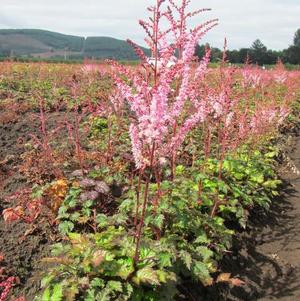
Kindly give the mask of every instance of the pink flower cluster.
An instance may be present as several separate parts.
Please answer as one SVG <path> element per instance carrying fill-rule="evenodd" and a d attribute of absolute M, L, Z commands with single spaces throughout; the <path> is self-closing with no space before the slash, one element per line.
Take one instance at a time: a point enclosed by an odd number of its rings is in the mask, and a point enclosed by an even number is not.
<path fill-rule="evenodd" d="M 199 81 L 203 80 L 208 70 L 207 66 L 210 59 L 210 51 L 208 48 L 205 55 L 195 68 L 194 50 L 199 41 L 207 31 L 217 24 L 217 20 L 211 20 L 191 30 L 187 30 L 187 19 L 203 11 L 186 12 L 189 1 L 184 0 L 179 8 L 172 0 L 157 0 L 157 5 L 148 9 L 154 16 L 147 21 L 140 21 L 140 25 L 144 28 L 147 35 L 145 40 L 152 52 L 152 58 L 148 59 L 134 43 L 130 42 L 134 47 L 143 64 L 143 70 L 134 71 L 114 63 L 118 74 L 114 76 L 119 95 L 129 103 L 133 116 L 130 128 L 130 134 L 133 153 L 137 169 L 149 165 L 150 152 L 154 150 L 154 164 L 158 164 L 158 158 L 174 154 L 183 141 L 187 133 L 200 122 L 204 121 L 209 112 L 206 102 L 202 99 L 198 87 Z M 169 27 L 162 31 L 161 24 L 162 19 L 168 20 Z M 164 2 L 168 2 L 167 8 L 163 12 L 162 7 Z M 115 108 L 119 105 L 120 101 L 115 100 Z M 177 20 L 174 15 L 178 16 Z"/>
<path fill-rule="evenodd" d="M 11 289 L 15 281 L 15 277 L 10 277 L 8 278 L 4 281 L 0 282 L 0 287 L 3 288 L 2 292 L 0 296 L 0 301 L 5 301 L 8 296 Z"/>
<path fill-rule="evenodd" d="M 257 109 L 250 122 L 250 127 L 252 131 L 252 134 L 263 134 L 266 130 L 275 125 L 279 126 L 285 119 L 288 115 L 289 115 L 290 111 L 287 107 L 283 107 L 277 108 L 273 105 L 272 106 L 268 106 L 262 107 Z"/>
<path fill-rule="evenodd" d="M 252 66 L 249 64 L 247 62 L 242 70 L 243 82 L 243 86 L 245 87 L 249 87 L 256 88 L 262 86 L 262 87 L 266 86 L 270 84 L 274 81 L 279 84 L 285 84 L 288 79 L 289 74 L 285 69 L 284 65 L 283 64 L 279 59 L 277 63 L 273 70 L 265 70 L 261 68 L 258 66 Z"/>
<path fill-rule="evenodd" d="M 131 124 L 129 132 L 136 166 L 140 170 L 146 167 L 159 165 L 168 157 L 173 168 L 176 156 L 188 133 L 201 123 L 205 123 L 205 128 L 211 133 L 218 132 L 218 142 L 222 151 L 235 148 L 254 135 L 263 134 L 279 125 L 288 115 L 287 107 L 278 107 L 275 94 L 270 95 L 275 98 L 264 102 L 274 84 L 284 84 L 288 87 L 289 75 L 280 61 L 274 70 L 264 70 L 257 66 L 252 66 L 248 63 L 241 69 L 226 66 L 226 41 L 221 65 L 216 71 L 208 69 L 211 53 L 207 47 L 204 57 L 199 62 L 194 56 L 196 46 L 199 41 L 211 28 L 217 25 L 217 20 L 211 20 L 188 30 L 188 19 L 208 9 L 204 9 L 193 12 L 186 11 L 191 0 L 182 0 L 180 7 L 172 0 L 156 0 L 156 5 L 148 9 L 152 16 L 146 21 L 140 20 L 140 24 L 146 32 L 146 42 L 152 53 L 149 59 L 134 42 L 129 41 L 140 58 L 141 62 L 140 67 L 135 69 L 112 62 L 114 69 L 111 73 L 116 85 L 116 90 L 111 100 L 115 111 L 121 110 L 125 102 L 129 103 Z M 260 93 L 262 102 L 257 99 L 256 92 Z"/>

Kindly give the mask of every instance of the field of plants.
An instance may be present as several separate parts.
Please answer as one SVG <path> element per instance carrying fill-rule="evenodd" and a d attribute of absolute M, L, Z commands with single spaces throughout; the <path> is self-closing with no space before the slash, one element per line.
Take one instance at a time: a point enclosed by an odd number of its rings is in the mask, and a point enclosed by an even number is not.
<path fill-rule="evenodd" d="M 271 271 L 262 264 L 281 260 L 269 244 L 271 257 L 254 256 L 252 252 L 256 239 L 284 241 L 280 235 L 289 234 L 289 239 L 297 240 L 299 224 L 290 222 L 298 216 L 291 214 L 292 205 L 281 198 L 287 184 L 280 175 L 287 173 L 286 179 L 298 179 L 299 139 L 294 138 L 299 131 L 300 93 L 300 71 L 287 71 L 280 61 L 269 71 L 247 62 L 241 67 L 230 66 L 226 61 L 226 44 L 222 62 L 210 69 L 210 48 L 201 61 L 194 57 L 195 45 L 218 22 L 214 19 L 189 30 L 188 19 L 206 11 L 188 12 L 188 1 L 182 1 L 182 6 L 177 6 L 171 1 L 158 0 L 156 6 L 149 8 L 150 20 L 140 22 L 146 33 L 146 41 L 152 52 L 152 59 L 147 58 L 133 42 L 129 41 L 141 59 L 138 66 L 126 66 L 110 60 L 103 64 L 88 62 L 82 65 L 2 62 L 0 69 L 0 214 L 0 301 L 125 300 L 141 301 L 186 300 L 259 300 L 272 286 L 254 279 Z M 277 298 L 286 288 L 292 301 L 292 279 L 282 282 L 283 277 L 297 276 L 291 267 L 278 278 L 271 276 L 268 281 L 277 288 Z M 283 226 L 271 220 L 272 226 L 264 236 L 263 226 L 273 218 L 280 221 L 287 216 Z M 298 157 L 290 158 L 292 147 L 298 145 Z M 246 241 L 247 262 L 240 252 L 245 246 Z M 253 282 L 263 289 L 258 291 Z M 293 188 L 299 191 L 299 182 Z"/>

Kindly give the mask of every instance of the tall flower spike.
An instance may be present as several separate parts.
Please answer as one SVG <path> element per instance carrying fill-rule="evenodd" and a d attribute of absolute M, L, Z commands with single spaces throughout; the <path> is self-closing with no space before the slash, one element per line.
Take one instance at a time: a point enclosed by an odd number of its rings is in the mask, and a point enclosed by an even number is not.
<path fill-rule="evenodd" d="M 217 20 L 212 20 L 204 23 L 189 31 L 187 27 L 188 19 L 208 9 L 191 12 L 187 11 L 190 0 L 182 0 L 181 5 L 176 5 L 174 0 L 157 0 L 155 6 L 148 9 L 151 15 L 148 21 L 142 21 L 138 22 L 145 30 L 147 43 L 152 51 L 152 58 L 147 58 L 134 42 L 128 42 L 134 47 L 135 51 L 142 60 L 141 73 L 129 71 L 127 67 L 114 64 L 117 72 L 112 75 L 121 96 L 129 103 L 133 118 L 129 130 L 132 146 L 132 150 L 137 168 L 145 168 L 149 163 L 158 164 L 160 157 L 167 156 L 171 158 L 183 142 L 188 132 L 192 130 L 198 123 L 204 121 L 209 112 L 207 99 L 202 99 L 199 90 L 199 81 L 203 80 L 207 70 L 211 51 L 207 49 L 205 56 L 196 68 L 194 57 L 195 48 L 200 39 L 213 27 L 217 25 Z M 163 29 L 161 22 L 162 18 L 166 19 L 168 27 Z M 171 146 L 171 152 L 166 152 Z M 163 4 L 167 5 L 163 11 Z"/>

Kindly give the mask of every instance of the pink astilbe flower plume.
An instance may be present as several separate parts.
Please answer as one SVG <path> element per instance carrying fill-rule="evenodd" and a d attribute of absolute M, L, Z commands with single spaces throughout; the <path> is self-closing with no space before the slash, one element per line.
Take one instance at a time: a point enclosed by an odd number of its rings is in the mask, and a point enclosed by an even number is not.
<path fill-rule="evenodd" d="M 211 53 L 208 48 L 204 57 L 195 68 L 195 48 L 200 39 L 213 27 L 217 25 L 217 20 L 210 20 L 188 31 L 187 21 L 190 18 L 209 9 L 204 9 L 191 12 L 186 12 L 190 1 L 183 0 L 179 6 L 172 0 L 165 1 L 158 0 L 155 6 L 147 9 L 152 15 L 148 21 L 138 21 L 146 33 L 146 41 L 152 53 L 152 57 L 148 58 L 136 44 L 129 40 L 140 60 L 145 72 L 129 70 L 125 67 L 113 62 L 116 72 L 113 76 L 119 93 L 128 103 L 133 114 L 133 118 L 130 128 L 130 134 L 133 153 L 137 169 L 149 166 L 151 153 L 153 153 L 153 165 L 159 164 L 159 158 L 166 155 L 166 150 L 170 150 L 168 154 L 171 158 L 185 139 L 186 134 L 200 122 L 204 121 L 209 112 L 206 99 L 202 99 L 198 87 L 199 81 L 203 80 L 207 72 Z M 168 22 L 168 27 L 162 28 L 162 18 Z M 167 6 L 163 9 L 165 3 Z"/>

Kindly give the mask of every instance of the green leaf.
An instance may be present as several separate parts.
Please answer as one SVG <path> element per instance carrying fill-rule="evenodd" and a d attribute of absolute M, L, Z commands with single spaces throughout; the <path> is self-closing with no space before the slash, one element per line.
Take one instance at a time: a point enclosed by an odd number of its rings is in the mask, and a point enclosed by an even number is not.
<path fill-rule="evenodd" d="M 188 269 L 189 270 L 191 269 L 192 259 L 192 258 L 191 254 L 186 251 L 182 250 L 181 250 L 179 254 L 179 256 L 180 258 Z"/>
<path fill-rule="evenodd" d="M 90 282 L 92 283 L 90 283 L 92 287 L 97 288 L 98 288 L 102 289 L 105 285 L 105 283 L 103 279 L 99 278 L 95 278 Z"/>
<path fill-rule="evenodd" d="M 76 207 L 77 203 L 77 199 L 71 198 L 73 199 L 70 199 L 67 205 L 68 205 L 68 207 L 72 208 Z"/>
<path fill-rule="evenodd" d="M 204 285 L 211 285 L 213 282 L 213 280 L 206 265 L 203 263 L 198 261 L 197 263 L 196 261 L 193 267 L 193 271 L 195 275 L 196 276 L 197 276 Z"/>
<path fill-rule="evenodd" d="M 106 228 L 104 227 L 108 226 L 108 217 L 104 214 L 97 214 L 96 219 L 96 221 L 98 225 L 98 227 L 102 228 Z"/>
<path fill-rule="evenodd" d="M 119 271 L 118 271 L 117 275 L 123 279 L 126 280 L 134 271 L 134 260 L 131 258 L 127 258 L 123 259 L 124 258 L 120 259 L 119 258 L 118 262 L 120 265 Z"/>
<path fill-rule="evenodd" d="M 219 192 L 223 192 L 225 194 L 229 193 L 228 192 L 228 187 L 224 181 L 218 181 L 218 186 Z"/>
<path fill-rule="evenodd" d="M 238 180 L 242 180 L 245 176 L 245 174 L 236 172 L 232 175 Z"/>
<path fill-rule="evenodd" d="M 80 217 L 80 213 L 78 212 L 76 212 L 70 215 L 70 220 L 74 222 L 78 221 L 78 220 Z"/>
<path fill-rule="evenodd" d="M 125 283 L 124 286 L 124 295 L 123 299 L 124 301 L 129 300 L 129 299 L 132 295 L 133 291 L 133 288 L 131 284 L 129 283 Z"/>
<path fill-rule="evenodd" d="M 62 254 L 64 251 L 65 253 L 65 246 L 61 243 L 57 243 L 52 246 L 51 254 L 54 256 L 58 256 Z"/>
<path fill-rule="evenodd" d="M 44 292 L 42 297 L 42 301 L 51 301 L 50 296 L 50 290 L 48 287 Z"/>
<path fill-rule="evenodd" d="M 206 233 L 202 233 L 202 234 L 197 236 L 197 237 L 194 241 L 195 244 L 202 244 L 209 243 L 210 241 L 207 237 Z"/>
<path fill-rule="evenodd" d="M 178 176 L 182 174 L 184 172 L 185 168 L 183 165 L 179 165 L 177 166 L 176 167 L 176 175 L 178 175 Z"/>
<path fill-rule="evenodd" d="M 161 189 L 164 190 L 168 190 L 171 186 L 171 182 L 167 181 L 163 181 L 161 184 Z"/>
<path fill-rule="evenodd" d="M 134 282 L 139 285 L 140 283 L 144 283 L 154 285 L 158 285 L 160 284 L 156 271 L 154 270 L 150 267 L 147 266 L 137 271 L 136 275 L 133 279 Z"/>
<path fill-rule="evenodd" d="M 230 171 L 231 169 L 231 161 L 230 160 L 226 160 L 226 158 L 223 162 L 223 169 L 227 171 Z"/>
<path fill-rule="evenodd" d="M 68 212 L 67 214 L 68 208 L 66 206 L 62 205 L 59 209 L 58 214 L 58 218 L 60 219 L 64 219 L 69 218 L 70 214 Z"/>
<path fill-rule="evenodd" d="M 164 216 L 163 214 L 159 214 L 161 215 L 156 215 L 154 219 L 152 219 L 152 224 L 157 227 L 161 230 L 163 226 L 165 217 Z"/>
<path fill-rule="evenodd" d="M 260 173 L 255 173 L 257 174 L 252 174 L 250 177 L 251 180 L 257 183 L 262 184 L 264 181 L 264 175 Z"/>
<path fill-rule="evenodd" d="M 204 182 L 203 185 L 204 188 L 208 188 L 212 191 L 216 191 L 216 189 L 218 186 L 218 182 L 216 180 L 206 179 L 202 182 Z"/>
<path fill-rule="evenodd" d="M 82 238 L 83 236 L 79 233 L 69 233 L 68 235 L 70 239 L 72 242 L 73 243 L 81 243 Z"/>
<path fill-rule="evenodd" d="M 267 180 L 269 181 L 265 181 L 263 184 L 264 187 L 267 188 L 276 189 L 278 185 L 280 185 L 282 182 L 279 180 Z"/>
<path fill-rule="evenodd" d="M 220 226 L 223 226 L 224 222 L 224 219 L 220 217 L 216 216 L 214 218 L 215 223 Z"/>
<path fill-rule="evenodd" d="M 62 301 L 63 299 L 63 288 L 61 283 L 59 283 L 57 284 L 53 287 L 52 297 L 51 295 L 51 301 Z"/>
<path fill-rule="evenodd" d="M 127 212 L 132 211 L 135 205 L 135 201 L 132 199 L 126 199 L 123 201 L 122 202 L 119 207 L 119 211 L 121 212 L 123 211 Z"/>
<path fill-rule="evenodd" d="M 110 295 L 110 293 L 108 289 L 106 288 L 104 289 L 100 292 L 97 294 L 96 300 L 99 301 L 109 301 L 111 300 Z"/>
<path fill-rule="evenodd" d="M 55 277 L 54 275 L 50 274 L 48 275 L 47 275 L 44 277 L 43 278 L 41 281 L 41 287 L 44 288 L 48 286 Z"/>
<path fill-rule="evenodd" d="M 199 246 L 201 247 L 197 247 L 196 249 L 199 254 L 202 257 L 204 262 L 206 261 L 212 257 L 214 253 L 211 250 L 204 246 Z"/>
<path fill-rule="evenodd" d="M 158 278 L 160 283 L 166 283 L 168 279 L 168 273 L 165 271 L 161 270 L 157 270 L 157 272 Z"/>
<path fill-rule="evenodd" d="M 273 158 L 278 155 L 278 152 L 276 151 L 272 151 L 267 153 L 264 155 L 266 158 Z"/>
<path fill-rule="evenodd" d="M 172 255 L 166 252 L 161 252 L 163 253 L 159 253 L 159 258 L 160 266 L 163 267 L 171 267 L 172 265 L 171 256 Z"/>
<path fill-rule="evenodd" d="M 84 202 L 83 207 L 86 208 L 90 208 L 93 204 L 94 202 L 91 200 L 86 200 L 88 201 Z"/>
<path fill-rule="evenodd" d="M 59 224 L 58 228 L 61 234 L 65 235 L 72 231 L 74 228 L 74 224 L 70 221 L 63 221 L 63 222 Z"/>
<path fill-rule="evenodd" d="M 278 191 L 274 190 L 271 191 L 271 192 L 273 196 L 278 196 L 279 195 Z"/>
<path fill-rule="evenodd" d="M 120 281 L 108 281 L 107 286 L 110 290 L 118 292 L 122 292 L 123 291 L 122 284 Z"/>
<path fill-rule="evenodd" d="M 154 250 L 147 247 L 141 247 L 140 252 L 140 259 L 143 259 L 156 256 L 156 254 Z"/>

